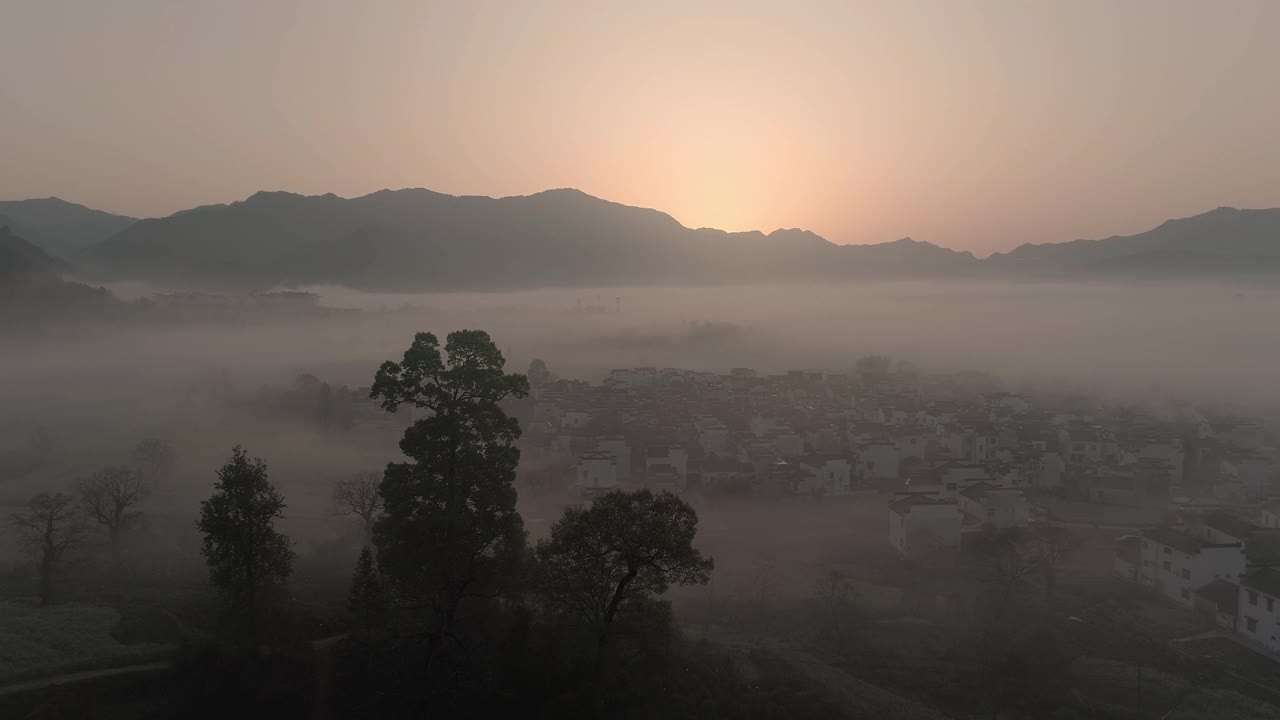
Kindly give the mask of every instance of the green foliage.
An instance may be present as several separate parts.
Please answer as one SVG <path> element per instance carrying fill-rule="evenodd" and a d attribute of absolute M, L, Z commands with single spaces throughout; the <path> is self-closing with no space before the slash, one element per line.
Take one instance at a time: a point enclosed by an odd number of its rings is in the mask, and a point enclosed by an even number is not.
<path fill-rule="evenodd" d="M 353 629 L 356 634 L 365 638 L 376 637 L 386 620 L 387 600 L 385 589 L 376 567 L 372 552 L 366 547 L 361 550 L 353 579 L 349 599 L 349 609 L 353 622 Z"/>
<path fill-rule="evenodd" d="M 378 371 L 371 393 L 390 412 L 405 404 L 429 411 L 406 430 L 399 447 L 413 462 L 388 464 L 380 487 L 385 512 L 373 529 L 378 565 L 400 596 L 415 599 L 433 610 L 429 632 L 436 638 L 449 631 L 461 602 L 470 597 L 489 597 L 502 593 L 525 547 L 523 524 L 515 509 L 516 491 L 513 484 L 520 451 L 513 445 L 520 433 L 519 424 L 498 405 L 505 397 L 525 397 L 529 385 L 524 375 L 504 373 L 505 360 L 486 332 L 465 330 L 449 333 L 443 355 L 435 335 L 419 332 L 400 363 L 386 362 Z"/>
<path fill-rule="evenodd" d="M 557 379 L 555 375 L 548 368 L 544 360 L 540 359 L 534 359 L 530 364 L 527 373 L 528 380 L 531 387 L 537 388 L 549 385 Z"/>
<path fill-rule="evenodd" d="M 236 445 L 230 461 L 219 470 L 214 494 L 202 503 L 198 528 L 204 535 L 202 551 L 209 568 L 211 580 L 230 615 L 238 619 L 247 640 L 255 645 L 262 639 L 258 630 L 292 571 L 294 556 L 288 539 L 274 528 L 274 521 L 283 516 L 284 499 L 268 480 L 266 466 L 260 458 L 250 461 L 243 448 Z"/>
<path fill-rule="evenodd" d="M 165 649 L 161 644 L 146 644 L 124 645 L 112 635 L 121 615 L 111 608 L 73 604 L 39 607 L 31 603 L 15 601 L 0 603 L 0 683 L 23 677 L 44 675 L 149 659 Z"/>
<path fill-rule="evenodd" d="M 581 620 L 599 634 L 602 645 L 617 614 L 638 602 L 650 600 L 666 591 L 673 584 L 682 585 L 707 584 L 713 567 L 712 559 L 704 558 L 692 544 L 697 528 L 697 516 L 693 508 L 669 491 L 656 495 L 646 489 L 632 492 L 615 491 L 597 498 L 590 508 L 568 508 L 551 529 L 550 537 L 537 544 L 538 588 L 543 595 Z"/>

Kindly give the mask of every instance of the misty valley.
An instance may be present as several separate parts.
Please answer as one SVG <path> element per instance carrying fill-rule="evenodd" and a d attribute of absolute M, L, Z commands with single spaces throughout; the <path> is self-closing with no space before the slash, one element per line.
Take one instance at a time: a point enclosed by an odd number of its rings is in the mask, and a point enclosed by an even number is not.
<path fill-rule="evenodd" d="M 0 342 L 0 510 L 0 715 L 70 717 L 316 717 L 535 716 L 946 717 L 1270 717 L 1276 702 L 1272 600 L 1280 596 L 1280 462 L 1276 450 L 1278 340 L 1260 329 L 1280 313 L 1280 292 L 1267 286 L 1209 283 L 905 281 L 397 293 L 314 285 L 243 290 L 111 281 L 69 304 L 42 303 L 40 321 L 9 323 Z M 64 268 L 39 282 L 80 283 Z"/>

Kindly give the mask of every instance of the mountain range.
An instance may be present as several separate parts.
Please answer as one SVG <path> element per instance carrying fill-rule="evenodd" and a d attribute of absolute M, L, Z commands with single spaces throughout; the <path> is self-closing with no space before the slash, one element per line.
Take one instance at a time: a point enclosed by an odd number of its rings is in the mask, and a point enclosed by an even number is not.
<path fill-rule="evenodd" d="M 82 244 L 70 257 L 80 271 L 97 277 L 197 285 L 254 287 L 330 283 L 365 289 L 406 291 L 581 286 L 959 278 L 1043 279 L 1280 276 L 1280 211 L 1221 208 L 1186 219 L 1172 220 L 1139 235 L 1026 246 L 984 259 L 909 238 L 875 245 L 837 245 L 805 230 L 787 229 L 766 233 L 687 228 L 663 212 L 621 205 L 568 189 L 504 198 L 448 195 L 410 188 L 347 199 L 335 195 L 307 196 L 283 192 L 260 192 L 238 203 L 197 207 L 163 218 L 135 220 L 52 199 L 0 204 L 0 210 L 39 238 L 54 238 L 62 246 Z M 37 203 L 47 213 L 39 217 L 22 203 Z"/>

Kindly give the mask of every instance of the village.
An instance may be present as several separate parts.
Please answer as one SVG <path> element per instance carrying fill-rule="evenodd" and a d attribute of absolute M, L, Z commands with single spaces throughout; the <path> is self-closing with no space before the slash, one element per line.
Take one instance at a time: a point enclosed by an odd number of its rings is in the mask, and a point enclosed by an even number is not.
<path fill-rule="evenodd" d="M 996 536 L 1051 548 L 1061 532 L 1075 529 L 1105 538 L 1105 553 L 1089 558 L 1084 571 L 1129 582 L 1217 627 L 1217 632 L 1263 654 L 1280 655 L 1280 464 L 1274 429 L 1256 419 L 1218 415 L 1184 404 L 1165 404 L 1157 411 L 1066 392 L 1005 391 L 997 380 L 980 372 L 928 376 L 909 364 L 874 355 L 860 360 L 847 374 L 798 371 L 769 375 L 738 367 L 726 374 L 651 367 L 615 369 L 599 384 L 531 372 L 534 388 L 522 418 L 520 488 L 524 491 L 559 493 L 589 504 L 594 496 L 620 488 L 667 490 L 712 503 L 732 498 L 766 507 L 805 500 L 814 506 L 854 501 L 885 515 L 882 541 L 900 557 L 942 568 L 964 565 L 984 540 Z"/>

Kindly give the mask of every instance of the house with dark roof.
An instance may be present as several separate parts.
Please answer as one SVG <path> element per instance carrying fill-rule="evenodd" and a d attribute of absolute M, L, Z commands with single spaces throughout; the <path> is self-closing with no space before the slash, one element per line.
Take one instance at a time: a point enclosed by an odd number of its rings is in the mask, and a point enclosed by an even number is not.
<path fill-rule="evenodd" d="M 1188 607 L 1194 607 L 1193 591 L 1217 579 L 1236 582 L 1245 571 L 1246 561 L 1243 545 L 1239 543 L 1212 543 L 1199 536 L 1174 527 L 1160 526 L 1142 532 L 1142 566 L 1140 570 L 1140 579 L 1142 583 L 1154 588 L 1178 604 Z"/>
<path fill-rule="evenodd" d="M 1195 530 L 1197 534 L 1208 542 L 1219 543 L 1238 543 L 1245 544 L 1253 532 L 1258 529 L 1256 525 L 1228 512 L 1220 511 L 1210 511 L 1188 518 L 1188 527 Z"/>

